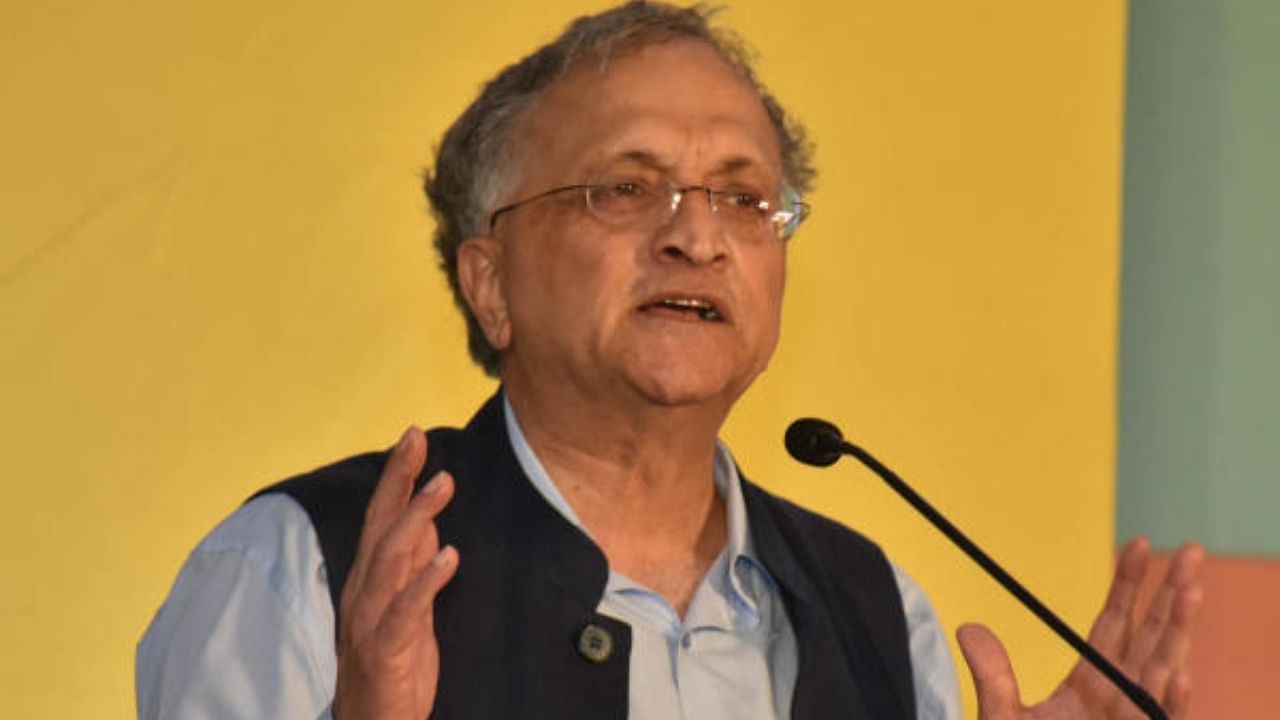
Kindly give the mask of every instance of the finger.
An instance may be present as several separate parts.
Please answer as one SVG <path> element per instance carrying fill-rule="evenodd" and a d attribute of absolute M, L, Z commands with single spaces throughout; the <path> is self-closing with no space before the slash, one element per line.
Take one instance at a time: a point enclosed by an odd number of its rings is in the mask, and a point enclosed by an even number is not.
<path fill-rule="evenodd" d="M 392 586 L 397 592 L 428 562 L 438 553 L 438 539 L 434 521 L 452 499 L 455 487 L 452 475 L 440 470 L 411 501 L 378 542 L 370 556 L 366 573 L 366 590 L 376 586 Z"/>
<path fill-rule="evenodd" d="M 1158 663 L 1180 663 L 1184 661 L 1188 648 L 1191 625 L 1198 611 L 1202 592 L 1199 580 L 1199 570 L 1203 557 L 1203 548 L 1195 544 L 1185 544 L 1175 553 L 1159 585 L 1146 618 L 1135 637 L 1127 660 L 1139 666 L 1151 661 Z"/>
<path fill-rule="evenodd" d="M 1177 589 L 1169 584 L 1167 575 L 1157 589 L 1144 617 L 1131 634 L 1123 660 L 1124 665 L 1132 669 L 1143 668 L 1169 628 L 1173 613 Z"/>
<path fill-rule="evenodd" d="M 1163 706 L 1172 720 L 1177 720 L 1188 717 L 1189 713 L 1192 685 L 1190 675 L 1187 671 L 1179 671 L 1173 675 L 1169 683 L 1164 699 Z"/>
<path fill-rule="evenodd" d="M 1141 673 L 1136 679 L 1138 683 L 1163 709 L 1166 705 L 1165 697 L 1174 673 L 1173 667 L 1162 664 L 1150 664 L 1142 669 Z M 1136 706 L 1128 702 L 1126 697 L 1119 700 L 1134 708 L 1134 717 L 1140 718 L 1145 716 L 1141 713 L 1136 711 Z"/>
<path fill-rule="evenodd" d="M 346 644 L 347 639 L 357 627 L 352 621 L 352 607 L 365 584 L 365 577 L 374 548 L 389 525 L 403 509 L 413 491 L 413 483 L 426 463 L 426 435 L 411 425 L 402 434 L 389 456 L 365 511 L 365 519 L 356 548 L 356 556 L 347 575 L 338 609 L 340 634 L 339 644 Z"/>
<path fill-rule="evenodd" d="M 1185 699 L 1178 696 L 1189 694 L 1190 682 L 1187 663 L 1190 652 L 1192 628 L 1202 601 L 1202 589 L 1199 579 L 1199 568 L 1203 558 L 1203 548 L 1197 545 L 1184 545 L 1175 555 L 1164 580 L 1161 594 L 1170 598 L 1162 602 L 1164 621 L 1153 649 L 1143 663 L 1141 674 L 1142 683 L 1151 695 L 1168 703 L 1182 701 L 1185 705 Z"/>
<path fill-rule="evenodd" d="M 399 653 L 407 650 L 422 639 L 434 636 L 433 607 L 436 596 L 455 574 L 459 563 L 457 551 L 453 546 L 445 546 L 433 558 L 413 579 L 388 607 L 378 627 L 379 639 L 388 653 Z"/>
<path fill-rule="evenodd" d="M 1198 579 L 1194 583 L 1180 587 L 1176 596 L 1169 624 L 1154 654 L 1156 660 L 1163 663 L 1180 666 L 1185 663 L 1189 654 L 1191 633 L 1203 602 L 1203 589 Z"/>
<path fill-rule="evenodd" d="M 439 552 L 438 536 L 434 521 L 444 509 L 451 502 L 455 492 L 456 486 L 453 476 L 446 471 L 439 471 L 411 501 L 411 512 L 416 515 L 420 513 L 425 515 L 430 519 L 429 530 L 413 535 L 415 549 L 411 566 L 411 574 L 418 574 Z"/>
<path fill-rule="evenodd" d="M 1090 643 L 1110 658 L 1119 658 L 1126 648 L 1127 637 L 1133 622 L 1134 611 L 1142 581 L 1145 576 L 1149 562 L 1149 542 L 1140 536 L 1129 541 L 1121 552 L 1104 607 L 1091 630 L 1089 637 Z"/>
<path fill-rule="evenodd" d="M 1017 681 L 1007 655 L 1001 643 L 989 629 L 980 624 L 966 624 L 957 629 L 957 639 L 973 679 L 979 706 L 979 717 L 983 720 L 1004 720 L 1014 718 L 1022 709 Z"/>
<path fill-rule="evenodd" d="M 369 559 L 364 584 L 359 590 L 359 596 L 353 600 L 350 622 L 356 632 L 376 626 L 389 605 L 423 567 L 438 554 L 438 539 L 434 519 L 453 497 L 454 485 L 451 475 L 441 472 L 415 497 L 378 542 Z"/>
<path fill-rule="evenodd" d="M 1120 663 L 1127 646 L 1128 638 L 1133 622 L 1134 609 L 1149 559 L 1149 543 L 1140 536 L 1130 540 L 1120 552 L 1106 600 L 1089 633 L 1088 640 L 1092 646 L 1113 662 Z M 1090 664 L 1082 660 L 1075 665 L 1064 684 L 1073 687 L 1092 702 L 1104 705 L 1120 697 L 1113 684 Z"/>
<path fill-rule="evenodd" d="M 370 557 L 376 544 L 407 503 L 412 492 L 413 482 L 421 472 L 426 460 L 426 445 L 425 434 L 411 425 L 402 435 L 385 464 L 377 485 L 367 507 L 355 557 L 343 590 L 340 610 L 344 612 L 363 585 Z"/>

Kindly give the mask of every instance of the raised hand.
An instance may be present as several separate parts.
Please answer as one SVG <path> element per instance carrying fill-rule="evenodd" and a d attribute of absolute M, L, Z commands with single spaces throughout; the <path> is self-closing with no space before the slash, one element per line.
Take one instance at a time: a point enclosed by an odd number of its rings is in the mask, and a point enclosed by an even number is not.
<path fill-rule="evenodd" d="M 1198 574 L 1204 551 L 1198 544 L 1183 545 L 1176 553 L 1143 617 L 1138 616 L 1138 596 L 1145 577 L 1153 571 L 1148 542 L 1136 537 L 1123 548 L 1106 602 L 1089 635 L 1089 642 L 1159 702 L 1170 718 L 1185 718 L 1192 684 L 1187 665 L 1191 625 L 1201 603 L 1202 590 Z M 987 627 L 967 624 L 958 630 L 957 637 L 976 686 L 980 718 L 986 720 L 1136 720 L 1147 717 L 1093 667 L 1081 659 L 1051 697 L 1031 707 L 1022 705 L 1014 673 L 1004 648 Z"/>
<path fill-rule="evenodd" d="M 435 700 L 440 660 L 434 628 L 433 607 L 437 593 L 455 574 L 459 557 L 452 546 L 439 547 L 434 519 L 454 495 L 453 479 L 445 472 L 438 473 L 415 497 L 413 485 L 425 465 L 427 448 L 424 433 L 411 426 L 390 455 L 368 507 L 355 560 L 341 598 L 337 681 L 333 710 L 335 720 L 425 718 L 430 714 Z"/>

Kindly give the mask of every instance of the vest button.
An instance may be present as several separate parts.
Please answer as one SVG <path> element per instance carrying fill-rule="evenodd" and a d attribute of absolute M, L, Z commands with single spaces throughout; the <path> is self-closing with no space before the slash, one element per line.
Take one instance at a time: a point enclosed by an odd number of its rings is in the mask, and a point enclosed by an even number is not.
<path fill-rule="evenodd" d="M 594 623 L 589 623 L 584 628 L 579 637 L 577 647 L 580 654 L 586 659 L 594 663 L 606 663 L 613 653 L 613 639 L 606 629 Z"/>

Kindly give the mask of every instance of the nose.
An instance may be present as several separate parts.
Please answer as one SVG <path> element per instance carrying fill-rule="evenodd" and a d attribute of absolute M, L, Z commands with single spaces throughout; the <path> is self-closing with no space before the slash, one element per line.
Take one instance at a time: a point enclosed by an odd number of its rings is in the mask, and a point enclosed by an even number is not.
<path fill-rule="evenodd" d="M 695 186 L 674 190 L 672 198 L 672 215 L 668 222 L 658 230 L 655 239 L 655 251 L 660 258 L 680 261 L 693 265 L 712 265 L 722 263 L 729 258 L 729 246 L 721 224 L 714 214 L 711 191 L 707 188 Z"/>

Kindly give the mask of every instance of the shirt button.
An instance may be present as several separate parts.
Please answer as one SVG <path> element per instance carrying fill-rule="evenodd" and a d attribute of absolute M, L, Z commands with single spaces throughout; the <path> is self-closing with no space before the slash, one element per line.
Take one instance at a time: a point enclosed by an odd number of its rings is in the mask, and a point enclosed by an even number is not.
<path fill-rule="evenodd" d="M 613 639 L 606 629 L 593 623 L 588 623 L 580 634 L 577 647 L 580 654 L 589 661 L 596 663 L 603 663 L 608 661 L 613 651 Z"/>
<path fill-rule="evenodd" d="M 687 650 L 691 647 L 692 643 L 692 634 L 687 632 L 682 635 L 681 640 L 681 647 Z"/>

